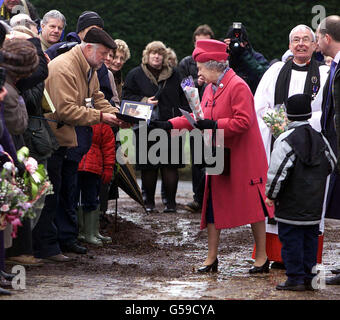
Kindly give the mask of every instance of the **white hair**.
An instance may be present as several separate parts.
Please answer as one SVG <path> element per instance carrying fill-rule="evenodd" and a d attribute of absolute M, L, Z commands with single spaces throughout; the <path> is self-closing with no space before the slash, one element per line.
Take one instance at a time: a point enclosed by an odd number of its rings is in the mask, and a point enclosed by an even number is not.
<path fill-rule="evenodd" d="M 219 62 L 214 60 L 212 60 L 205 62 L 204 65 L 207 69 L 211 70 L 215 70 L 219 72 L 223 72 L 229 65 L 229 62 L 227 61 L 223 61 Z"/>
<path fill-rule="evenodd" d="M 292 29 L 289 35 L 289 42 L 293 41 L 292 40 L 293 34 L 299 31 L 303 31 L 307 30 L 311 33 L 312 37 L 312 41 L 314 42 L 316 41 L 316 37 L 314 32 L 311 28 L 306 25 L 301 24 L 299 25 L 298 25 Z"/>

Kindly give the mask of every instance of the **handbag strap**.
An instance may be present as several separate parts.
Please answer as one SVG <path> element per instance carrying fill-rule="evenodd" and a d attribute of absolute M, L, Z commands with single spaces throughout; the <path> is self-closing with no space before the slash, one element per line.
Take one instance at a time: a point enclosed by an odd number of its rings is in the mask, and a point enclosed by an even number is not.
<path fill-rule="evenodd" d="M 57 124 L 57 129 L 61 128 L 64 124 L 65 123 L 52 119 L 48 119 L 44 117 L 40 116 L 29 116 L 29 118 L 31 118 L 43 120 L 57 123 L 58 125 Z"/>

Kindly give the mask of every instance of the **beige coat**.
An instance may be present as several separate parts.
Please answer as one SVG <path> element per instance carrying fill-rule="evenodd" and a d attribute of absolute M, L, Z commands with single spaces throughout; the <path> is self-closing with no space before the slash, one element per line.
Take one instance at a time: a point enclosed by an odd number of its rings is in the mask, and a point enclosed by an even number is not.
<path fill-rule="evenodd" d="M 89 126 L 100 123 L 100 111 L 107 113 L 114 113 L 119 111 L 114 107 L 104 98 L 104 94 L 99 89 L 99 83 L 96 71 L 94 72 L 89 84 L 87 79 L 90 70 L 90 66 L 84 56 L 81 49 L 80 45 L 77 45 L 69 51 L 57 57 L 50 62 L 48 66 L 49 70 L 49 75 L 45 83 L 46 89 L 50 96 L 56 110 L 55 113 L 48 113 L 44 116 L 50 119 L 57 120 L 65 124 L 57 130 L 57 123 L 48 121 L 55 135 L 60 146 L 73 147 L 77 146 L 77 139 L 74 126 Z M 94 108 L 85 107 L 85 98 L 93 97 L 93 102 Z"/>

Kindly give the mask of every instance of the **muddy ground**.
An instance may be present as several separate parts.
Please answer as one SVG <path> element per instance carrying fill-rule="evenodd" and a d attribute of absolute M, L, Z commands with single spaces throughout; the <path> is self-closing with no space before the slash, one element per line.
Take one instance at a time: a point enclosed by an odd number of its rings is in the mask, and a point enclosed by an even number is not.
<path fill-rule="evenodd" d="M 180 188 L 177 199 L 179 206 L 177 213 L 166 214 L 162 213 L 162 205 L 158 204 L 159 213 L 145 214 L 142 207 L 121 192 L 118 202 L 118 216 L 116 229 L 114 215 L 108 216 L 102 222 L 102 233 L 113 237 L 113 243 L 100 248 L 88 244 L 89 253 L 85 255 L 72 255 L 75 261 L 62 264 L 47 263 L 40 267 L 26 267 L 26 290 L 12 290 L 12 296 L 1 296 L 0 300 L 154 300 L 274 300 L 340 300 L 340 286 L 327 286 L 316 292 L 282 292 L 275 289 L 276 284 L 285 280 L 284 270 L 271 270 L 269 274 L 251 276 L 247 273 L 252 263 L 251 255 L 253 246 L 252 234 L 249 226 L 222 231 L 221 237 L 219 273 L 200 275 L 194 271 L 203 262 L 206 254 L 207 232 L 199 230 L 200 215 L 189 213 L 183 209 L 183 205 L 192 198 L 190 188 Z M 340 264 L 340 222 L 327 219 L 324 244 L 323 265 L 326 277 L 331 276 L 330 269 Z M 109 206 L 114 209 L 115 204 L 113 200 Z M 156 201 L 161 202 L 158 196 Z M 10 266 L 6 269 L 10 272 Z"/>

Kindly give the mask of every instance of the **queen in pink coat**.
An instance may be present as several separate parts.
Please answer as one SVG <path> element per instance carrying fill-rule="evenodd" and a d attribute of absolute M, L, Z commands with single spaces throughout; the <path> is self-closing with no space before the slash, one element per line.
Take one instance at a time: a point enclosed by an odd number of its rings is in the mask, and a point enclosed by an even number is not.
<path fill-rule="evenodd" d="M 265 188 L 267 172 L 267 163 L 265 151 L 258 126 L 254 105 L 253 96 L 247 84 L 228 67 L 225 43 L 215 40 L 199 40 L 193 53 L 193 57 L 197 63 L 198 74 L 208 85 L 205 90 L 201 104 L 204 114 L 204 120 L 199 120 L 196 125 L 200 130 L 211 129 L 224 129 L 224 146 L 230 148 L 230 175 L 207 175 L 205 189 L 201 221 L 201 229 L 208 228 L 208 255 L 199 272 L 217 271 L 218 262 L 217 258 L 220 230 L 250 224 L 256 244 L 256 255 L 254 265 L 248 272 L 253 273 L 269 272 L 269 261 L 267 260 L 265 240 L 265 216 L 273 217 L 273 209 L 265 206 Z M 179 117 L 170 120 L 173 129 L 192 128 L 187 119 Z"/>

